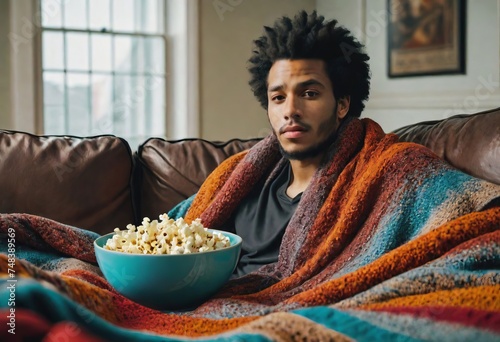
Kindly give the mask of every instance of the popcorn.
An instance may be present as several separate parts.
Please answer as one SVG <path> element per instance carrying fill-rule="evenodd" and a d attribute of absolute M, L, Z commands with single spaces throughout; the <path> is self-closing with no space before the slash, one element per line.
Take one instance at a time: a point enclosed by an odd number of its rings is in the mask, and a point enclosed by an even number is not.
<path fill-rule="evenodd" d="M 143 218 L 142 225 L 136 227 L 131 224 L 126 225 L 127 230 L 114 229 L 115 235 L 106 242 L 105 249 L 127 253 L 144 254 L 185 254 L 203 252 L 221 249 L 230 246 L 229 238 L 220 233 L 210 232 L 201 223 L 199 218 L 188 224 L 182 217 L 176 220 L 169 218 L 167 214 L 163 214 L 158 217 L 160 221 L 156 220 L 151 221 L 148 217 Z"/>

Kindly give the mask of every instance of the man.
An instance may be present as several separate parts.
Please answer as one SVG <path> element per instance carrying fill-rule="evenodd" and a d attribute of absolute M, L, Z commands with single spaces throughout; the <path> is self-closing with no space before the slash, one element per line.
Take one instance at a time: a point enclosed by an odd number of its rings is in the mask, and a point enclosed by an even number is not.
<path fill-rule="evenodd" d="M 255 42 L 256 48 L 250 62 L 251 79 L 250 84 L 255 95 L 267 112 L 270 124 L 279 144 L 282 155 L 289 161 L 274 181 L 257 187 L 239 206 L 233 216 L 234 232 L 243 237 L 242 256 L 236 270 L 238 275 L 243 275 L 263 265 L 277 261 L 279 248 L 285 229 L 297 206 L 303 192 L 321 163 L 326 151 L 335 138 L 338 127 L 346 116 L 359 117 L 369 91 L 369 67 L 366 62 L 369 58 L 362 50 L 361 46 L 347 30 L 336 25 L 336 21 L 326 22 L 314 13 L 309 16 L 303 11 L 293 21 L 286 17 L 278 20 L 273 28 L 266 28 L 266 34 Z M 353 106 L 350 111 L 351 98 Z"/>
<path fill-rule="evenodd" d="M 200 216 L 206 226 L 233 231 L 243 238 L 242 253 L 234 275 L 241 276 L 251 273 L 268 278 L 255 288 L 265 287 L 295 273 L 305 280 L 320 272 L 324 280 L 333 275 L 338 265 L 325 270 L 326 265 L 341 257 L 354 236 L 369 236 L 385 230 L 381 237 L 395 235 L 394 241 L 384 241 L 384 247 L 374 253 L 368 253 L 356 267 L 369 262 L 420 232 L 433 229 L 471 211 L 481 210 L 499 194 L 498 187 L 488 183 L 475 184 L 476 180 L 462 179 L 462 174 L 447 165 L 428 150 L 414 145 L 397 143 L 397 136 L 384 134 L 380 126 L 368 119 L 358 120 L 369 94 L 370 76 L 367 54 L 348 30 L 337 25 L 337 20 L 326 21 L 315 13 L 300 12 L 294 19 L 284 17 L 276 21 L 273 27 L 265 27 L 265 34 L 256 41 L 249 68 L 251 75 L 250 85 L 257 99 L 266 110 L 273 133 L 249 151 L 233 157 L 223 163 L 204 183 L 186 216 L 189 220 Z M 448 198 L 425 192 L 434 188 L 447 194 Z M 444 214 L 432 214 L 442 211 L 447 200 L 453 202 Z M 359 241 L 356 253 L 366 253 Z M 419 185 L 436 181 L 436 185 L 427 185 L 423 191 Z M 444 186 L 440 177 L 453 180 Z M 424 206 L 430 212 L 422 213 Z M 433 203 L 423 202 L 435 198 Z M 440 176 L 433 176 L 438 169 Z"/>
<path fill-rule="evenodd" d="M 306 189 L 322 161 L 326 151 L 334 138 L 341 121 L 349 111 L 350 96 L 335 99 L 332 82 L 326 71 L 326 62 L 318 59 L 281 59 L 274 62 L 267 77 L 268 116 L 272 129 L 278 140 L 281 152 L 288 162 L 276 179 L 253 192 L 245 199 L 236 210 L 234 217 L 235 232 L 243 238 L 243 253 L 237 268 L 238 274 L 242 275 L 257 268 L 262 265 L 277 261 L 279 247 L 284 231 L 300 200 L 302 194 Z"/>

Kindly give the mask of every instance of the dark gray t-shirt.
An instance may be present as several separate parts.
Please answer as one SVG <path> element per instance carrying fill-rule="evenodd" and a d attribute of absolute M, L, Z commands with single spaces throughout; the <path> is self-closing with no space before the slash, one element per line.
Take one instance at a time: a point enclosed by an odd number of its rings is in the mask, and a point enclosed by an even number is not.
<path fill-rule="evenodd" d="M 272 263 L 278 260 L 279 249 L 285 229 L 297 206 L 301 197 L 301 193 L 292 199 L 285 192 L 290 181 L 291 171 L 289 163 L 273 181 L 264 186 L 266 181 L 263 181 L 255 187 L 253 191 L 242 201 L 236 209 L 230 221 L 230 227 L 234 227 L 234 232 L 243 238 L 241 254 L 239 262 L 234 272 L 234 276 L 240 276 L 248 273 L 266 264 Z"/>

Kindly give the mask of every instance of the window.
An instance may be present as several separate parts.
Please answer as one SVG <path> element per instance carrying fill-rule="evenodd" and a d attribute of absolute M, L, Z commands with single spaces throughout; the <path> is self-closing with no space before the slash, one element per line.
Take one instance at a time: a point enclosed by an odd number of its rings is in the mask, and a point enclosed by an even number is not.
<path fill-rule="evenodd" d="M 84 135 L 114 134 L 126 138 L 131 146 L 136 146 L 149 136 L 166 136 L 165 41 L 165 0 L 40 0 L 42 18 L 41 33 L 42 55 L 41 62 L 43 86 L 43 134 Z"/>

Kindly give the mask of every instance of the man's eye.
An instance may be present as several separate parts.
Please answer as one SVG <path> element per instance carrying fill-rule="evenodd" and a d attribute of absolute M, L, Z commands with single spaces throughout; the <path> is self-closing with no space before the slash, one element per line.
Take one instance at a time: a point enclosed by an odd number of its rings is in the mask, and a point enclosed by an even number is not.
<path fill-rule="evenodd" d="M 305 97 L 314 97 L 318 95 L 319 94 L 315 91 L 308 90 L 310 91 L 305 91 L 304 94 Z"/>
<path fill-rule="evenodd" d="M 284 96 L 280 95 L 276 95 L 272 97 L 272 100 L 275 101 L 282 101 L 284 98 Z"/>

